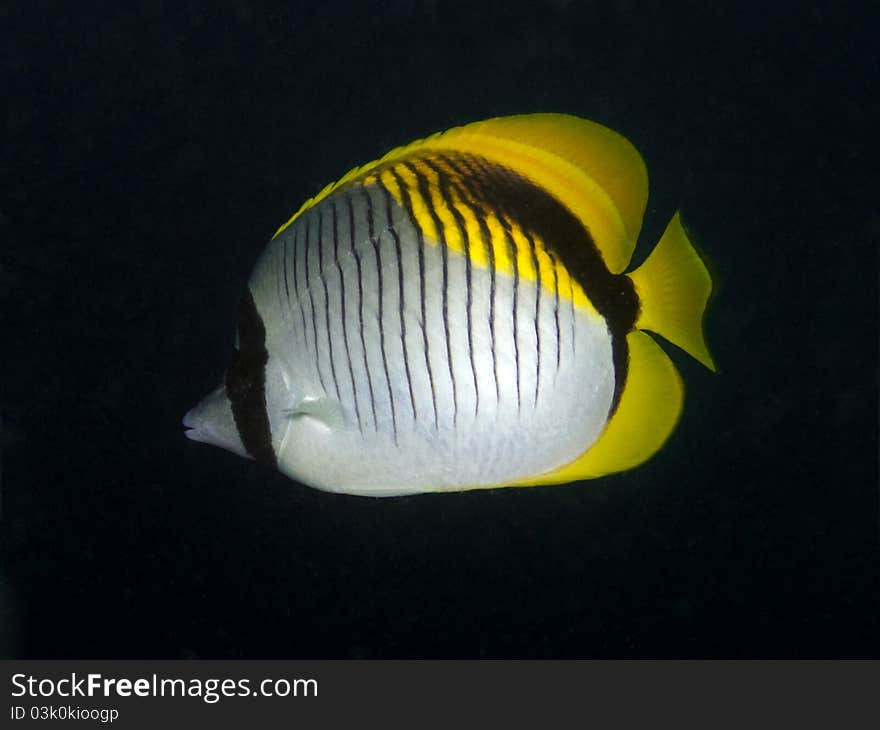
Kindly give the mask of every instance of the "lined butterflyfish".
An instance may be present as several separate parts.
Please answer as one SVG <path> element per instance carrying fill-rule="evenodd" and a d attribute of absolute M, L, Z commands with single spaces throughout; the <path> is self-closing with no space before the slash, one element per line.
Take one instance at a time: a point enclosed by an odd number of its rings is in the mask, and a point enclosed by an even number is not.
<path fill-rule="evenodd" d="M 655 454 L 673 431 L 682 409 L 683 383 L 675 366 L 648 329 L 715 370 L 703 336 L 703 318 L 713 283 L 676 213 L 645 262 L 627 274 L 647 202 L 648 180 L 644 161 L 629 140 L 601 125 L 568 115 L 534 114 L 490 119 L 454 128 L 393 150 L 327 186 L 278 229 L 258 259 L 239 306 L 235 347 L 222 385 L 184 416 L 187 436 L 269 464 L 301 483 L 332 492 L 379 496 L 572 482 L 632 469 Z"/>

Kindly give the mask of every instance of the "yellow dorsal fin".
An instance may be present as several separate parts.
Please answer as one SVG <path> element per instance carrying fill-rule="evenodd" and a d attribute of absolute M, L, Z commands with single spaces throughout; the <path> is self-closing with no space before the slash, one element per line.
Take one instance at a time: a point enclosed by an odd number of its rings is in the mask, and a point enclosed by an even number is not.
<path fill-rule="evenodd" d="M 495 118 L 452 130 L 448 133 L 477 134 L 487 137 L 508 140 L 534 148 L 534 158 L 530 163 L 539 166 L 550 156 L 568 163 L 590 178 L 611 201 L 623 227 L 624 241 L 614 242 L 620 250 L 606 250 L 600 243 L 600 249 L 613 273 L 620 273 L 629 262 L 640 231 L 648 195 L 648 179 L 646 167 L 638 151 L 625 137 L 598 123 L 566 114 L 541 113 Z M 562 191 L 553 181 L 546 187 L 557 197 L 569 197 L 572 191 Z M 535 170 L 528 164 L 521 172 L 527 175 Z M 576 215 L 584 203 L 575 202 L 573 207 Z M 590 193 L 590 185 L 587 190 L 575 191 L 583 195 Z M 593 222 L 585 219 L 592 232 Z M 548 183 L 546 176 L 541 182 Z"/>
<path fill-rule="evenodd" d="M 682 409 L 684 390 L 681 378 L 673 363 L 656 342 L 647 333 L 632 331 L 626 336 L 629 352 L 629 364 L 626 383 L 616 410 L 598 441 L 574 462 L 534 479 L 524 481 L 521 485 L 556 484 L 594 478 L 633 468 L 646 461 L 661 448 L 675 427 Z"/>
<path fill-rule="evenodd" d="M 645 262 L 629 275 L 635 285 L 640 301 L 640 313 L 635 327 L 656 332 L 685 351 L 714 372 L 715 366 L 706 344 L 703 331 L 703 321 L 708 301 L 713 288 L 712 279 L 704 263 L 690 241 L 681 223 L 680 216 L 677 212 L 670 222 L 660 240 Z"/>
<path fill-rule="evenodd" d="M 491 119 L 457 127 L 395 149 L 375 161 L 354 169 L 304 204 L 296 214 L 276 232 L 276 236 L 288 226 L 305 210 L 313 206 L 343 184 L 368 174 L 378 166 L 431 150 L 445 150 L 479 155 L 499 164 L 509 167 L 554 195 L 588 228 L 611 273 L 621 273 L 629 263 L 638 236 L 647 199 L 648 183 L 646 168 L 640 154 L 624 137 L 597 123 L 565 114 L 530 114 Z"/>

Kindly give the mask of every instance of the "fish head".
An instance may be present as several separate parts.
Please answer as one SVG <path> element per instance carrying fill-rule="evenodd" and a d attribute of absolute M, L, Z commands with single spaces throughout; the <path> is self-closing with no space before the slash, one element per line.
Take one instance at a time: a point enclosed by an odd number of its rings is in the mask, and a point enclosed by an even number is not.
<path fill-rule="evenodd" d="M 291 423 L 291 415 L 294 396 L 281 359 L 270 355 L 261 370 L 249 372 L 241 367 L 241 358 L 235 358 L 221 385 L 207 395 L 184 416 L 185 436 L 191 440 L 216 446 L 241 456 L 275 464 L 280 454 Z"/>
<path fill-rule="evenodd" d="M 225 385 L 221 385 L 206 396 L 184 416 L 183 423 L 186 429 L 185 436 L 194 441 L 214 445 L 241 456 L 251 458 L 245 448 L 234 419 L 230 401 L 226 393 Z"/>
<path fill-rule="evenodd" d="M 190 440 L 214 445 L 241 456 L 276 465 L 291 423 L 293 407 L 297 400 L 289 373 L 283 358 L 268 349 L 263 321 L 249 293 L 243 299 L 239 315 L 239 324 L 230 365 L 225 374 L 222 384 L 210 393 L 185 415 L 182 423 L 186 428 L 185 434 Z"/>

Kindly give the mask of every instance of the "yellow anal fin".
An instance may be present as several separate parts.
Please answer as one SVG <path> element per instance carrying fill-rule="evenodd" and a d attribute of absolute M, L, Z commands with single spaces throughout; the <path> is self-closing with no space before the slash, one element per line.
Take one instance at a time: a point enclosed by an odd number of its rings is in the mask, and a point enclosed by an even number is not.
<path fill-rule="evenodd" d="M 660 240 L 645 262 L 629 275 L 637 290 L 641 307 L 636 327 L 654 331 L 679 347 L 710 369 L 715 371 L 715 365 L 704 338 L 703 321 L 713 286 L 709 271 L 690 241 L 681 223 L 680 215 L 676 212 Z"/>
<path fill-rule="evenodd" d="M 661 448 L 675 427 L 682 409 L 684 390 L 680 375 L 671 360 L 648 334 L 633 330 L 627 336 L 629 363 L 626 383 L 617 408 L 599 439 L 583 454 L 573 462 L 538 477 L 523 481 L 521 485 L 555 484 L 595 478 L 633 468 L 646 461 Z"/>

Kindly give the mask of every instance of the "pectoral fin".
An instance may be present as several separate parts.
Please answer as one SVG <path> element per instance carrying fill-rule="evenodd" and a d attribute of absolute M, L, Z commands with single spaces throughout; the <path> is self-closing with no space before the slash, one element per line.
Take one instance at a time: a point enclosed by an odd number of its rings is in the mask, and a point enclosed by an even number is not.
<path fill-rule="evenodd" d="M 323 396 L 305 396 L 293 407 L 287 411 L 290 419 L 307 418 L 315 420 L 325 426 L 330 430 L 344 430 L 347 426 L 344 412 L 338 400 Z"/>

